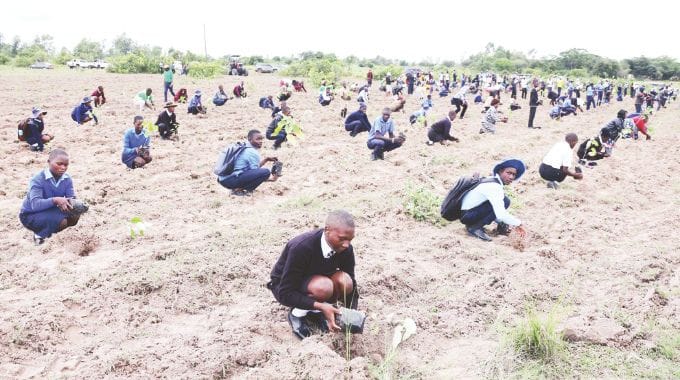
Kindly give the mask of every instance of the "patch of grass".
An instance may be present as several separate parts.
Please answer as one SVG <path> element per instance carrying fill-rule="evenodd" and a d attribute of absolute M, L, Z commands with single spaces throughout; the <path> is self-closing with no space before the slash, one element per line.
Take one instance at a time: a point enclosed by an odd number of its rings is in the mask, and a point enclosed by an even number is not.
<path fill-rule="evenodd" d="M 533 308 L 529 308 L 523 320 L 520 321 L 510 333 L 510 339 L 516 352 L 523 354 L 532 359 L 537 359 L 541 361 L 548 362 L 563 354 L 566 346 L 561 334 L 557 330 L 557 322 L 554 311 L 541 317 Z"/>
<path fill-rule="evenodd" d="M 440 207 L 443 199 L 430 190 L 422 187 L 416 187 L 408 184 L 405 193 L 405 198 L 403 204 L 406 214 L 418 221 L 427 222 L 436 226 L 442 226 L 446 224 L 446 220 L 441 217 L 440 212 Z"/>
<path fill-rule="evenodd" d="M 518 196 L 512 188 L 508 186 L 504 186 L 506 196 L 510 199 L 511 203 L 510 204 L 510 209 L 515 210 L 519 210 L 523 208 L 524 204 L 519 198 Z"/>

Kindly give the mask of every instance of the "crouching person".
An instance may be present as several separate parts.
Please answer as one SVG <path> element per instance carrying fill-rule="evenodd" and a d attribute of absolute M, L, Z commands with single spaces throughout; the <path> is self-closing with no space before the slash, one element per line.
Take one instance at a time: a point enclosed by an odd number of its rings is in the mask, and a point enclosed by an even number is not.
<path fill-rule="evenodd" d="M 371 160 L 384 159 L 384 152 L 396 149 L 402 146 L 406 138 L 402 135 L 395 138 L 394 133 L 394 123 L 391 117 L 391 112 L 390 108 L 384 108 L 381 116 L 375 120 L 369 132 L 369 137 L 367 143 L 367 147 L 372 150 Z"/>
<path fill-rule="evenodd" d="M 127 130 L 124 135 L 122 158 L 122 162 L 131 169 L 140 168 L 153 160 L 150 154 L 150 138 L 144 130 L 142 124 L 143 120 L 143 116 L 134 116 L 134 127 Z"/>
<path fill-rule="evenodd" d="M 34 233 L 33 239 L 36 245 L 40 245 L 53 234 L 76 225 L 82 212 L 86 211 L 86 207 L 81 204 L 76 207 L 75 194 L 71 178 L 66 172 L 69 165 L 69 156 L 64 150 L 55 149 L 50 152 L 48 159 L 48 167 L 34 175 L 30 181 L 29 188 L 21 208 L 19 219 L 23 225 Z"/>
<path fill-rule="evenodd" d="M 507 210 L 510 204 L 510 200 L 504 193 L 503 185 L 508 185 L 522 176 L 525 171 L 525 166 L 522 161 L 515 159 L 508 159 L 496 165 L 493 171 L 492 181 L 484 181 L 472 189 L 463 197 L 461 205 L 461 216 L 460 220 L 466 227 L 469 234 L 485 241 L 492 241 L 484 230 L 484 226 L 496 221 L 498 234 L 506 234 L 510 233 L 509 226 L 515 226 L 521 237 L 525 232 L 519 219 L 510 214 Z"/>
<path fill-rule="evenodd" d="M 53 140 L 53 135 L 43 133 L 44 131 L 44 116 L 48 113 L 37 107 L 32 108 L 32 117 L 27 120 L 25 126 L 22 130 L 24 139 L 29 145 L 31 150 L 36 151 L 43 151 L 45 144 Z"/>
<path fill-rule="evenodd" d="M 544 158 L 539 168 L 539 174 L 544 180 L 548 181 L 547 186 L 553 189 L 557 189 L 557 183 L 563 181 L 568 175 L 576 179 L 582 179 L 583 175 L 577 167 L 573 172 L 569 169 L 572 163 L 573 149 L 576 145 L 578 141 L 578 136 L 574 133 L 569 133 L 565 136 L 565 140 L 554 145 Z"/>
<path fill-rule="evenodd" d="M 226 188 L 232 190 L 232 195 L 241 196 L 249 196 L 260 185 L 271 178 L 271 181 L 276 181 L 280 175 L 281 171 L 281 165 L 276 157 L 267 157 L 262 160 L 258 150 L 262 147 L 264 136 L 257 130 L 249 130 L 247 138 L 248 140 L 245 144 L 245 148 L 241 150 L 235 158 L 232 173 L 218 175 L 218 182 Z M 268 162 L 273 162 L 275 163 L 271 171 L 261 166 Z"/>
<path fill-rule="evenodd" d="M 302 340 L 312 334 L 310 327 L 314 327 L 324 332 L 341 330 L 336 323 L 336 315 L 341 312 L 332 304 L 339 300 L 348 308 L 356 308 L 358 300 L 354 271 L 355 259 L 351 242 L 354 237 L 355 226 L 352 216 L 345 211 L 333 211 L 327 217 L 324 228 L 304 233 L 294 238 L 288 242 L 271 272 L 271 280 L 267 285 L 278 302 L 291 308 L 288 314 L 288 320 L 295 335 Z"/>

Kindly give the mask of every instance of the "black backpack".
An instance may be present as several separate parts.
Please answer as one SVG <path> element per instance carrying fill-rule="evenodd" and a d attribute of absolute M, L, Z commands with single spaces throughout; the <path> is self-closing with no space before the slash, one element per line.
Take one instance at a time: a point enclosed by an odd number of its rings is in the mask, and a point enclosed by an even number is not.
<path fill-rule="evenodd" d="M 217 176 L 225 176 L 233 173 L 235 165 L 236 158 L 246 149 L 246 144 L 243 142 L 238 142 L 226 148 L 219 154 L 216 164 L 213 171 Z"/>
<path fill-rule="evenodd" d="M 442 203 L 440 210 L 441 216 L 448 221 L 453 221 L 459 219 L 461 216 L 461 207 L 464 196 L 470 191 L 480 184 L 483 183 L 497 182 L 496 177 L 490 178 L 479 177 L 477 174 L 472 176 L 467 176 L 461 177 L 450 191 Z"/>

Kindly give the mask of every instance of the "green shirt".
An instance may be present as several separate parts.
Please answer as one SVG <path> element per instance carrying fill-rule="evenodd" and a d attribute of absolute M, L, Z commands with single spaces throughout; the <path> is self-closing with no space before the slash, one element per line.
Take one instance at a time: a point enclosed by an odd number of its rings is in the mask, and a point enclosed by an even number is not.
<path fill-rule="evenodd" d="M 171 69 L 164 71 L 163 75 L 165 83 L 172 83 L 173 81 L 173 74 Z"/>
<path fill-rule="evenodd" d="M 147 96 L 146 93 L 146 91 L 142 91 L 137 94 L 137 97 L 145 101 L 146 102 L 153 102 L 152 97 L 151 95 Z"/>

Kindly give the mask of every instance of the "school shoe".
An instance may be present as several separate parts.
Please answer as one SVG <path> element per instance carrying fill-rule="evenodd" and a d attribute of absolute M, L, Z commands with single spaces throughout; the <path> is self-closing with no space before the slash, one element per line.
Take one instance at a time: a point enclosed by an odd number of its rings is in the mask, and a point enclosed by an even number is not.
<path fill-rule="evenodd" d="M 467 230 L 470 235 L 478 238 L 485 241 L 492 241 L 492 240 L 486 233 L 482 227 L 470 226 L 471 227 L 466 227 Z"/>
<path fill-rule="evenodd" d="M 305 317 L 297 317 L 292 314 L 292 308 L 288 314 L 287 318 L 290 325 L 292 329 L 293 334 L 299 338 L 299 339 L 303 339 L 312 335 L 308 325 Z"/>
<path fill-rule="evenodd" d="M 430 146 L 435 144 L 434 143 L 434 142 L 430 140 L 428 140 L 427 142 L 426 140 L 426 145 Z"/>
<path fill-rule="evenodd" d="M 43 245 L 46 239 L 46 238 L 41 237 L 35 234 L 34 233 L 33 239 L 36 246 Z"/>
<path fill-rule="evenodd" d="M 548 181 L 547 183 L 547 187 L 553 189 L 557 190 L 558 186 L 557 182 L 553 181 Z"/>
<path fill-rule="evenodd" d="M 231 195 L 238 196 L 251 196 L 252 194 L 252 192 L 247 190 L 232 190 Z"/>

